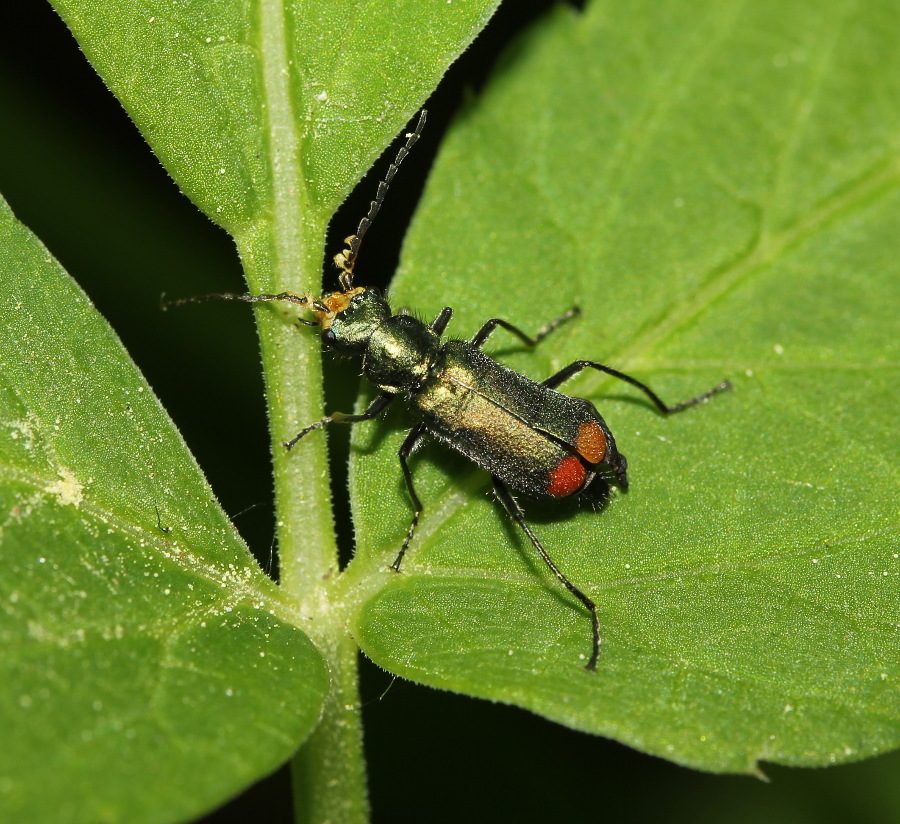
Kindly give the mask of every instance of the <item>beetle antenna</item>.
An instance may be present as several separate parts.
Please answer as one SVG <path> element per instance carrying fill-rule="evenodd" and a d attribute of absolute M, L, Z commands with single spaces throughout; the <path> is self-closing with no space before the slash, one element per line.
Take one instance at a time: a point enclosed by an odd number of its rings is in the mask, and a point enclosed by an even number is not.
<path fill-rule="evenodd" d="M 277 301 L 288 302 L 316 309 L 320 306 L 319 302 L 305 296 L 299 296 L 289 291 L 276 294 L 261 294 L 257 295 L 245 294 L 223 293 L 208 294 L 175 300 L 167 300 L 165 294 L 161 295 L 160 306 L 164 311 L 173 308 L 195 303 L 217 300 L 224 300 L 248 302 L 270 302 Z M 305 320 L 297 318 L 297 322 L 308 325 L 318 325 L 317 322 Z"/>
<path fill-rule="evenodd" d="M 378 213 L 391 183 L 399 167 L 421 135 L 426 121 L 427 111 L 422 109 L 414 131 L 406 135 L 407 139 L 405 145 L 400 148 L 394 160 L 390 165 L 384 179 L 379 183 L 375 197 L 371 202 L 368 213 L 362 218 L 354 235 L 345 239 L 346 248 L 336 255 L 334 259 L 337 266 L 342 270 L 339 276 L 340 285 L 346 292 L 352 288 L 354 266 L 363 237 Z"/>

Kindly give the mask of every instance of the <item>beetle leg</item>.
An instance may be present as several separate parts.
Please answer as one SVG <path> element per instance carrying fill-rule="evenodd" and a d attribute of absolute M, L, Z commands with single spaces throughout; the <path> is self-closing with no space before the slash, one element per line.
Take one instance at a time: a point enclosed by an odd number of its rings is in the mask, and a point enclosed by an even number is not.
<path fill-rule="evenodd" d="M 514 325 L 500 318 L 492 318 L 486 322 L 469 343 L 476 348 L 480 348 L 499 325 L 517 337 L 528 346 L 535 346 L 548 335 L 568 320 L 581 314 L 579 307 L 574 307 L 558 318 L 540 329 L 533 338 Z"/>
<path fill-rule="evenodd" d="M 375 418 L 382 412 L 393 399 L 395 395 L 388 393 L 382 393 L 376 397 L 364 413 L 356 415 L 336 412 L 306 427 L 291 440 L 282 442 L 283 446 L 289 450 L 293 448 L 305 435 L 314 430 L 331 423 L 346 423 L 351 424 Z"/>
<path fill-rule="evenodd" d="M 441 336 L 445 330 L 452 316 L 453 312 L 452 307 L 444 307 L 439 314 L 431 324 L 431 329 L 439 336 Z"/>
<path fill-rule="evenodd" d="M 601 640 L 599 630 L 599 623 L 596 604 L 568 579 L 550 557 L 525 520 L 524 513 L 515 500 L 505 483 L 496 476 L 492 476 L 495 490 L 499 501 L 507 512 L 525 533 L 546 564 L 557 578 L 590 612 L 592 624 L 592 652 L 585 669 L 595 670 L 599 654 Z"/>
<path fill-rule="evenodd" d="M 398 455 L 408 491 L 414 507 L 414 514 L 399 554 L 390 567 L 399 573 L 401 563 L 415 532 L 423 507 L 414 487 L 412 476 L 407 460 L 417 446 L 425 430 L 424 424 L 419 424 L 408 433 L 403 443 L 398 451 Z"/>
<path fill-rule="evenodd" d="M 650 387 L 633 377 L 610 367 L 589 360 L 578 360 L 568 366 L 544 381 L 541 385 L 551 388 L 557 387 L 584 369 L 589 367 L 626 382 L 644 392 L 662 414 L 666 415 L 700 403 L 714 395 L 730 389 L 732 385 L 727 380 L 722 382 L 707 392 L 685 401 L 668 406 Z"/>

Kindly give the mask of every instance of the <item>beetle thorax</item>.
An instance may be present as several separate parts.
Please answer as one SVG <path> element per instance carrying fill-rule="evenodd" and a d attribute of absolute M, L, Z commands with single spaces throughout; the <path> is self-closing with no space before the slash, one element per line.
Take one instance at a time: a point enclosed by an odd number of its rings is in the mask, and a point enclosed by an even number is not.
<path fill-rule="evenodd" d="M 319 310 L 316 314 L 323 331 L 323 339 L 327 345 L 341 352 L 355 352 L 361 354 L 365 351 L 369 340 L 380 324 L 390 317 L 392 311 L 377 289 L 368 289 L 360 287 L 347 292 L 337 293 L 322 299 L 321 304 L 326 311 Z"/>
<path fill-rule="evenodd" d="M 366 377 L 382 391 L 394 393 L 414 390 L 425 380 L 440 348 L 440 339 L 434 331 L 421 321 L 409 315 L 394 315 L 382 322 L 370 337 L 366 350 L 364 366 Z"/>

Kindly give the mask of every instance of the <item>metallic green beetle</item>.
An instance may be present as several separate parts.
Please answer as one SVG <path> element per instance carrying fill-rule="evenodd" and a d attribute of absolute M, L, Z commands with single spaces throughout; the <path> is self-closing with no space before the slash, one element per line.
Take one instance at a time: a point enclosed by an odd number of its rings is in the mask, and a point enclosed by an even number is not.
<path fill-rule="evenodd" d="M 488 320 L 471 340 L 441 340 L 453 312 L 446 306 L 430 325 L 402 311 L 395 314 L 378 289 L 353 286 L 354 268 L 362 238 L 378 212 L 397 169 L 421 134 L 426 114 L 423 109 L 416 127 L 400 150 L 355 234 L 347 239 L 347 248 L 336 256 L 341 290 L 321 298 L 286 293 L 261 295 L 212 295 L 194 299 L 224 298 L 251 302 L 284 301 L 308 307 L 317 319 L 300 322 L 321 327 L 323 343 L 336 351 L 362 355 L 364 375 L 380 392 L 364 413 L 355 415 L 336 412 L 306 427 L 284 445 L 290 449 L 311 431 L 332 423 L 355 423 L 376 418 L 398 395 L 419 413 L 421 420 L 408 434 L 397 454 L 415 511 L 401 549 L 391 567 L 398 572 L 419 521 L 422 508 L 407 460 L 426 434 L 440 440 L 491 474 L 498 501 L 525 533 L 553 574 L 591 613 L 592 646 L 586 669 L 595 670 L 601 646 L 597 605 L 558 568 L 528 524 L 512 492 L 535 498 L 557 500 L 590 491 L 603 498 L 608 478 L 627 488 L 627 463 L 604 420 L 590 402 L 555 391 L 566 380 L 588 367 L 623 380 L 641 390 L 664 415 L 694 405 L 729 387 L 727 381 L 686 402 L 667 406 L 653 390 L 634 378 L 594 361 L 578 360 L 539 384 L 492 359 L 479 350 L 499 325 L 531 347 L 580 311 L 576 307 L 531 336 L 499 317 Z"/>

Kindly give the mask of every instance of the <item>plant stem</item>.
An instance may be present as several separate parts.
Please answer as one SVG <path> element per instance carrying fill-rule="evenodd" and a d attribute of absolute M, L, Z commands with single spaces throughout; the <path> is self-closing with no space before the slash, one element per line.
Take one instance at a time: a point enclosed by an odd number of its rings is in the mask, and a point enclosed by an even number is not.
<path fill-rule="evenodd" d="M 297 821 L 313 824 L 364 824 L 368 814 L 358 694 L 357 647 L 346 631 L 344 610 L 330 605 L 329 590 L 339 573 L 325 441 L 324 437 L 306 438 L 289 453 L 281 444 L 323 415 L 322 368 L 318 336 L 284 321 L 284 305 L 258 306 L 257 313 L 272 441 L 281 589 L 296 608 L 298 625 L 310 634 L 330 669 L 331 687 L 318 728 L 295 758 L 294 777 Z M 251 289 L 319 293 L 328 215 L 310 202 L 301 163 L 303 136 L 303 99 L 290 77 L 288 4 L 282 0 L 265 0 L 259 6 L 259 43 L 269 140 L 272 199 L 271 214 L 237 240 Z"/>
<path fill-rule="evenodd" d="M 328 655 L 331 671 L 332 687 L 326 700 L 323 717 L 313 734 L 296 755 L 292 765 L 295 819 L 298 824 L 364 824 L 368 819 L 368 807 L 358 684 L 358 649 L 354 640 L 344 632 Z"/>
<path fill-rule="evenodd" d="M 331 576 L 337 572 L 337 551 L 334 532 L 325 438 L 306 438 L 289 452 L 282 444 L 305 425 L 322 417 L 323 409 L 321 353 L 318 338 L 305 327 L 298 329 L 290 322 L 295 312 L 285 304 L 270 303 L 256 305 L 272 446 L 281 587 L 290 597 L 301 618 L 313 618 L 320 610 L 320 591 Z M 304 249 L 298 266 L 291 271 L 283 271 L 265 238 L 240 247 L 250 288 L 310 291 L 308 271 L 320 272 L 324 227 L 313 227 L 311 233 L 317 240 L 311 253 Z"/>
<path fill-rule="evenodd" d="M 358 689 L 357 646 L 346 630 L 347 603 L 332 603 L 338 579 L 338 560 L 332 512 L 325 437 L 306 438 L 289 452 L 281 445 L 301 428 L 323 415 L 322 372 L 319 337 L 305 327 L 298 330 L 282 316 L 285 306 L 281 304 L 256 305 L 272 440 L 280 570 L 280 588 L 290 601 L 298 626 L 311 636 L 330 668 L 331 686 L 318 727 L 296 755 L 293 766 L 296 821 L 306 824 L 364 824 L 369 818 Z M 249 284 L 268 290 L 318 291 L 309 281 L 318 281 L 326 226 L 306 224 L 301 234 L 305 241 L 293 250 L 291 271 L 278 263 L 286 254 L 263 233 L 239 244 Z"/>

